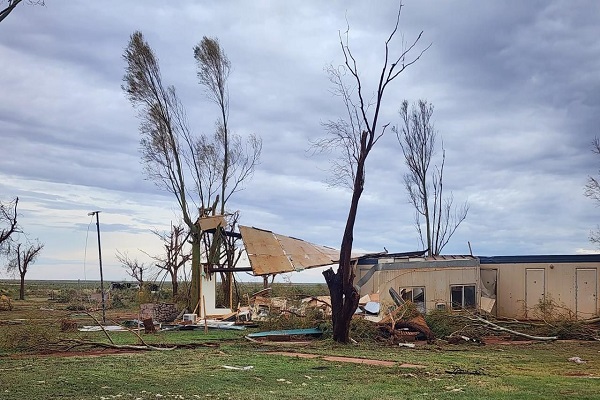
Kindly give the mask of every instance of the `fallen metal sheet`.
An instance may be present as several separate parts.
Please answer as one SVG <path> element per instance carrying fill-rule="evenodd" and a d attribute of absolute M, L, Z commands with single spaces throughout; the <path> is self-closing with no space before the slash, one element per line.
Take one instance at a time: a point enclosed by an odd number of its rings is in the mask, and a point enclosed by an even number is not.
<path fill-rule="evenodd" d="M 381 303 L 377 302 L 370 301 L 363 306 L 364 311 L 370 314 L 379 314 L 380 310 L 380 304 Z"/>
<path fill-rule="evenodd" d="M 254 338 L 274 336 L 292 336 L 305 335 L 316 336 L 320 335 L 324 332 L 318 328 L 307 328 L 305 329 L 298 329 L 280 330 L 260 332 L 253 333 L 247 335 L 247 337 Z"/>
<path fill-rule="evenodd" d="M 109 331 L 113 332 L 122 331 L 127 331 L 127 328 L 117 325 L 112 325 L 108 326 L 103 326 L 105 327 L 97 326 L 82 326 L 82 327 L 78 329 L 78 331 L 83 332 L 90 332 Z"/>
<path fill-rule="evenodd" d="M 299 239 L 277 234 L 267 230 L 244 226 L 239 226 L 240 231 L 252 269 L 255 275 L 263 275 L 299 271 L 310 268 L 334 264 L 339 258 L 339 250 L 324 246 L 316 245 Z"/>
<path fill-rule="evenodd" d="M 405 300 L 397 293 L 395 289 L 390 287 L 389 289 L 389 293 L 392 298 L 392 299 L 397 306 L 400 306 L 404 304 L 405 302 Z"/>
<path fill-rule="evenodd" d="M 235 322 L 227 322 L 212 320 L 207 320 L 206 325 L 207 329 L 235 330 L 245 330 L 246 328 L 245 326 L 235 325 Z M 178 325 L 178 330 L 201 330 L 205 327 L 204 323 L 200 322 L 195 324 L 184 324 Z"/>

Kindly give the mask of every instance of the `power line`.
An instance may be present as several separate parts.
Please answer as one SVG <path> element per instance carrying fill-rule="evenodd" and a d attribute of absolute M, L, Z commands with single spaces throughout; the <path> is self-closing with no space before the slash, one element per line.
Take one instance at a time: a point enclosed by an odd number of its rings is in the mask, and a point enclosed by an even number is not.
<path fill-rule="evenodd" d="M 83 268 L 84 272 L 84 281 L 87 282 L 86 272 L 86 268 L 87 248 L 89 234 L 89 231 L 91 224 L 93 221 L 93 215 L 91 215 L 91 218 L 87 229 L 85 245 L 84 252 Z"/>

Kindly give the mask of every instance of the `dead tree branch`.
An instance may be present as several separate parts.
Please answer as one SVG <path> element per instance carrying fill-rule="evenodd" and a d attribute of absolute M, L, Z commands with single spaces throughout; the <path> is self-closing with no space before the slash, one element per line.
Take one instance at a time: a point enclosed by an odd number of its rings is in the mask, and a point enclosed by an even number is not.
<path fill-rule="evenodd" d="M 546 337 L 544 336 L 534 336 L 530 335 L 510 329 L 501 326 L 484 319 L 484 318 L 478 316 L 474 316 L 469 318 L 469 319 L 477 321 L 483 324 L 491 329 L 495 331 L 509 333 L 518 336 L 526 338 L 531 340 L 546 341 L 551 341 L 558 340 L 557 336 Z"/>

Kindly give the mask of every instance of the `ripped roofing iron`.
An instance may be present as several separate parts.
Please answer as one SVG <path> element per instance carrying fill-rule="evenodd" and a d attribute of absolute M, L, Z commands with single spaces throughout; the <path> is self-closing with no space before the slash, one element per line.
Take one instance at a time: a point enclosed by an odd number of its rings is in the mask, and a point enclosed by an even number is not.
<path fill-rule="evenodd" d="M 246 251 L 252 268 L 255 275 L 263 275 L 299 271 L 306 269 L 334 264 L 339 257 L 339 250 L 330 247 L 313 244 L 299 239 L 274 233 L 274 232 L 253 227 L 241 226 L 239 228 Z"/>

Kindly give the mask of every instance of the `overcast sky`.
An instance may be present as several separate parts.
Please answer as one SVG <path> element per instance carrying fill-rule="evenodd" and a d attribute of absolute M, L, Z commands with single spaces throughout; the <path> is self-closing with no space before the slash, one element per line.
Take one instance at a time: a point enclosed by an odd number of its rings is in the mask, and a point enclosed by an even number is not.
<path fill-rule="evenodd" d="M 205 36 L 218 37 L 233 66 L 229 84 L 231 100 L 230 127 L 243 137 L 253 132 L 263 138 L 262 159 L 251 182 L 231 200 L 230 209 L 241 211 L 241 224 L 259 227 L 327 246 L 339 247 L 351 194 L 342 188 L 327 188 L 328 157 L 310 155 L 310 141 L 325 135 L 322 123 L 343 116 L 343 104 L 333 94 L 324 67 L 343 63 L 338 33 L 350 26 L 349 41 L 369 97 L 373 92 L 383 60 L 384 42 L 394 25 L 398 1 L 357 2 L 339 1 L 69 1 L 47 0 L 45 7 L 21 4 L 0 26 L 0 201 L 19 197 L 19 222 L 28 235 L 46 243 L 40 258 L 27 275 L 28 279 L 98 279 L 96 232 L 88 212 L 99 209 L 105 279 L 113 280 L 127 278 L 114 256 L 116 249 L 145 260 L 138 248 L 152 254 L 161 250 L 150 229 L 165 229 L 179 216 L 174 198 L 144 178 L 139 152 L 139 121 L 121 88 L 125 67 L 122 55 L 131 34 L 139 29 L 158 55 L 164 82 L 175 86 L 186 108 L 193 132 L 211 134 L 219 112 L 199 87 L 192 48 Z M 506 2 L 406 0 L 399 29 L 390 51 L 396 55 L 423 30 L 417 50 L 430 46 L 421 59 L 396 79 L 387 90 L 380 121 L 399 125 L 398 110 L 403 100 L 426 99 L 435 106 L 434 122 L 446 150 L 445 189 L 458 202 L 470 202 L 468 217 L 443 252 L 447 254 L 469 254 L 469 241 L 475 255 L 576 254 L 595 250 L 587 238 L 596 225 L 599 208 L 582 194 L 587 176 L 597 174 L 600 158 L 591 152 L 591 142 L 600 131 L 600 1 L 510 1 Z M 397 138 L 390 130 L 375 148 L 367 162 L 366 187 L 360 204 L 354 242 L 356 250 L 401 252 L 421 249 L 401 176 L 406 172 Z M 324 281 L 319 271 L 290 276 L 291 281 Z"/>

